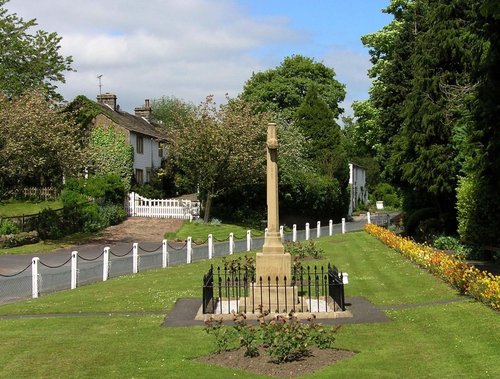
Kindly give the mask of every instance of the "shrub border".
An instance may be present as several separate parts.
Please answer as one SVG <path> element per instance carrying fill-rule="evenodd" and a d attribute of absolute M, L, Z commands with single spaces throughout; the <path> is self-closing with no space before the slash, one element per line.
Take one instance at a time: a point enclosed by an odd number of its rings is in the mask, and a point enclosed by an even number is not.
<path fill-rule="evenodd" d="M 451 285 L 462 293 L 471 296 L 489 306 L 496 311 L 500 311 L 500 276 L 489 273 L 475 268 L 459 258 L 442 252 L 424 244 L 419 244 L 408 238 L 401 237 L 382 227 L 372 224 L 366 224 L 364 230 L 388 246 L 394 249 L 413 262 L 422 267 Z"/>

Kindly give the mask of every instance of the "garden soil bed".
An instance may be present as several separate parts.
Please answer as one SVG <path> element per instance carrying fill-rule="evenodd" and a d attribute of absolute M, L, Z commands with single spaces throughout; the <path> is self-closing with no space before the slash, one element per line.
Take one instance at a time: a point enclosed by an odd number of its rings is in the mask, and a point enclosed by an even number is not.
<path fill-rule="evenodd" d="M 293 378 L 312 373 L 322 368 L 333 364 L 339 361 L 350 358 L 356 354 L 355 352 L 343 350 L 329 349 L 322 350 L 316 347 L 310 349 L 311 354 L 296 361 L 279 364 L 272 363 L 269 356 L 262 347 L 259 350 L 259 357 L 250 358 L 244 356 L 244 349 L 233 350 L 224 352 L 218 354 L 214 353 L 197 359 L 199 361 L 224 367 L 231 368 L 253 372 L 259 374 L 272 376 L 278 378 Z"/>

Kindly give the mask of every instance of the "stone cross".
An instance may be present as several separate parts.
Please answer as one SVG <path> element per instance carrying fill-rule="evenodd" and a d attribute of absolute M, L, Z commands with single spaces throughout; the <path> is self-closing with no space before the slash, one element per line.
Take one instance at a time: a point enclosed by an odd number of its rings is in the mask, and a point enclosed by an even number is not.
<path fill-rule="evenodd" d="M 278 145 L 276 128 L 276 124 L 272 123 L 268 123 L 267 140 L 267 197 L 268 219 L 268 232 L 278 232 L 279 224 L 278 188 L 278 176 L 277 153 Z"/>

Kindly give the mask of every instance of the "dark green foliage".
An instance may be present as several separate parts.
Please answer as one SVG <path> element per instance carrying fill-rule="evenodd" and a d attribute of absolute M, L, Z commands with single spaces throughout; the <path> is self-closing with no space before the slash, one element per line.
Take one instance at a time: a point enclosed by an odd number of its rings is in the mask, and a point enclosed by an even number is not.
<path fill-rule="evenodd" d="M 348 203 L 348 198 L 343 192 L 337 179 L 311 172 L 297 172 L 295 177 L 289 179 L 290 182 L 281 184 L 280 191 L 280 211 L 286 214 L 295 214 L 313 216 L 320 218 L 330 218 L 338 220 L 345 215 Z"/>
<path fill-rule="evenodd" d="M 39 236 L 42 240 L 51 239 L 55 239 L 61 237 L 63 234 L 60 215 L 54 210 L 48 208 L 41 211 L 38 216 L 37 225 L 37 231 Z"/>
<path fill-rule="evenodd" d="M 294 257 L 301 259 L 308 257 L 315 258 L 313 259 L 318 259 L 322 258 L 324 254 L 324 250 L 318 247 L 312 239 L 308 242 L 300 242 L 300 241 L 288 243 L 284 245 L 285 252 L 290 254 Z"/>
<path fill-rule="evenodd" d="M 425 208 L 419 209 L 411 213 L 405 221 L 405 231 L 407 235 L 414 236 L 417 234 L 418 229 L 421 225 L 421 223 L 425 221 L 430 219 L 435 220 L 438 216 L 438 210 L 434 208 L 429 207 Z"/>
<path fill-rule="evenodd" d="M 433 207 L 439 212 L 435 220 L 424 222 L 420 230 L 427 229 L 426 234 L 441 226 L 444 232 L 455 232 L 457 213 L 461 225 L 476 232 L 464 234 L 463 239 L 474 238 L 496 244 L 500 241 L 497 233 L 492 233 L 488 226 L 493 224 L 496 231 L 500 225 L 486 214 L 500 212 L 500 202 L 495 195 L 500 187 L 499 107 L 499 23 L 498 6 L 493 6 L 491 1 L 469 0 L 454 0 L 446 2 L 436 0 L 404 1 L 392 1 L 385 11 L 394 16 L 394 21 L 379 32 L 363 37 L 363 42 L 372 48 L 370 52 L 374 65 L 369 74 L 376 79 L 370 93 L 369 103 L 357 104 L 362 141 L 375 145 L 377 159 L 384 168 L 383 176 L 402 191 L 404 198 L 404 209 L 410 214 L 420 208 Z M 456 204 L 458 176 L 465 176 L 469 181 L 462 193 L 472 192 L 479 197 L 470 202 Z"/>
<path fill-rule="evenodd" d="M 20 232 L 20 228 L 12 221 L 8 219 L 4 219 L 0 218 L 0 235 L 15 234 L 16 234 Z"/>
<path fill-rule="evenodd" d="M 399 208 L 401 205 L 401 200 L 399 192 L 395 187 L 388 183 L 379 183 L 374 190 L 370 192 L 370 196 L 372 200 L 372 205 L 377 201 L 384 201 L 384 207 L 390 207 Z"/>
<path fill-rule="evenodd" d="M 223 325 L 222 319 L 217 319 L 210 317 L 205 323 L 205 327 L 204 329 L 207 334 L 214 336 L 215 349 L 214 350 L 215 353 L 221 353 L 228 350 L 233 338 L 233 330 Z"/>
<path fill-rule="evenodd" d="M 281 113 L 288 120 L 293 119 L 296 111 L 302 103 L 306 93 L 313 83 L 317 85 L 319 94 L 336 118 L 342 111 L 338 104 L 345 98 L 345 87 L 336 80 L 334 70 L 313 59 L 299 55 L 286 57 L 278 67 L 262 72 L 256 73 L 245 83 L 242 97 L 246 100 L 260 105 L 258 109 L 262 111 L 270 111 Z"/>
<path fill-rule="evenodd" d="M 153 120 L 161 124 L 165 129 L 177 128 L 184 124 L 196 113 L 196 109 L 195 105 L 189 102 L 186 102 L 173 96 L 164 96 L 160 98 L 152 101 L 152 116 Z"/>
<path fill-rule="evenodd" d="M 245 349 L 244 356 L 255 357 L 259 355 L 258 345 L 262 346 L 270 357 L 273 363 L 278 364 L 298 360 L 308 355 L 310 346 L 314 345 L 321 349 L 332 349 L 335 341 L 335 334 L 341 326 L 327 328 L 317 323 L 314 317 L 306 323 L 300 322 L 294 314 L 290 313 L 287 317 L 280 315 L 270 319 L 266 314 L 259 315 L 259 328 L 247 323 L 245 314 L 234 314 L 233 319 L 234 323 L 233 328 L 224 327 L 222 319 L 211 318 L 205 322 L 205 332 L 215 337 L 215 352 L 219 353 L 229 350 L 234 344 L 234 340 L 238 340 L 239 346 Z"/>
<path fill-rule="evenodd" d="M 72 57 L 63 57 L 59 52 L 61 38 L 55 33 L 51 33 L 41 30 L 32 30 L 37 24 L 35 19 L 25 21 L 16 14 L 9 14 L 5 6 L 8 0 L 0 0 L 0 39 L 1 43 L 0 54 L 0 90 L 8 97 L 16 97 L 30 89 L 40 89 L 49 97 L 59 100 L 63 98 L 56 92 L 57 88 L 54 82 L 65 82 L 63 72 L 71 70 Z"/>
<path fill-rule="evenodd" d="M 92 175 L 87 179 L 77 179 L 73 178 L 68 180 L 65 186 L 66 191 L 70 191 L 82 195 L 82 196 L 71 195 L 66 193 L 62 195 L 62 200 L 70 203 L 79 202 L 89 197 L 94 199 L 101 204 L 123 204 L 125 196 L 125 188 L 123 182 L 118 175 L 110 174 L 106 175 Z M 70 199 L 66 196 L 75 196 L 79 198 Z"/>

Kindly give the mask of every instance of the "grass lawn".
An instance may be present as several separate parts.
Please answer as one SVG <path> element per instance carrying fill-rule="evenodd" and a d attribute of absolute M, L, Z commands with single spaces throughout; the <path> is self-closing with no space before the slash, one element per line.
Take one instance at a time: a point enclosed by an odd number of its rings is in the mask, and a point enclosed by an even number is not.
<path fill-rule="evenodd" d="M 0 377 L 13 378 L 17 377 L 142 378 L 179 378 L 194 377 L 219 379 L 228 377 L 265 378 L 256 374 L 198 363 L 195 358 L 213 350 L 212 339 L 201 327 L 177 328 L 160 328 L 163 315 L 113 315 L 114 312 L 168 312 L 180 297 L 201 297 L 201 279 L 211 262 L 203 262 L 140 273 L 49 295 L 33 300 L 0 306 L 0 315 L 39 314 L 37 318 L 0 319 Z M 317 243 L 326 250 L 326 259 L 348 273 L 350 282 L 346 289 L 346 296 L 364 296 L 373 303 L 388 308 L 387 314 L 393 320 L 389 323 L 344 325 L 337 333 L 337 347 L 357 351 L 358 355 L 304 377 L 313 378 L 351 377 L 356 378 L 489 378 L 500 377 L 500 325 L 498 313 L 475 301 L 458 295 L 452 288 L 417 267 L 363 231 L 319 239 Z M 396 305 L 411 304 L 420 306 L 397 310 Z M 438 302 L 447 299 L 457 299 L 461 301 L 445 304 Z M 78 317 L 70 317 L 69 313 L 87 313 Z M 44 314 L 59 314 L 55 317 L 43 317 Z M 111 313 L 105 316 L 97 312 Z"/>
<path fill-rule="evenodd" d="M 45 208 L 49 208 L 54 209 L 62 208 L 62 202 L 58 200 L 50 201 L 40 201 L 36 202 L 26 201 L 19 201 L 11 200 L 13 201 L 0 202 L 0 216 L 8 217 L 11 216 L 17 216 L 38 214 L 42 210 Z"/>
<path fill-rule="evenodd" d="M 57 240 L 51 240 L 41 241 L 37 243 L 19 246 L 11 248 L 0 248 L 0 255 L 9 254 L 13 255 L 18 254 L 43 253 L 51 252 L 57 249 L 69 247 L 70 246 L 84 244 L 89 242 L 96 238 L 96 233 L 76 233 L 71 235 L 63 237 Z"/>
<path fill-rule="evenodd" d="M 197 243 L 202 242 L 207 240 L 208 234 L 212 234 L 214 239 L 219 240 L 225 240 L 229 237 L 229 233 L 233 233 L 235 239 L 242 239 L 246 238 L 246 231 L 251 228 L 232 224 L 227 224 L 223 223 L 219 225 L 205 224 L 186 221 L 177 232 L 167 232 L 164 237 L 170 240 L 175 239 L 184 240 L 191 235 L 193 241 Z M 251 229 L 253 236 L 263 236 L 263 230 L 262 230 Z"/>

